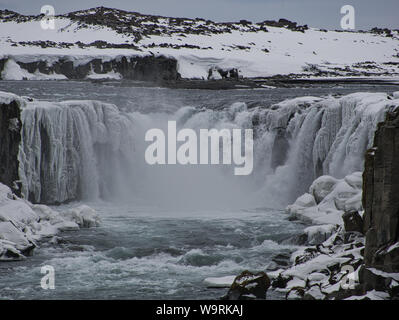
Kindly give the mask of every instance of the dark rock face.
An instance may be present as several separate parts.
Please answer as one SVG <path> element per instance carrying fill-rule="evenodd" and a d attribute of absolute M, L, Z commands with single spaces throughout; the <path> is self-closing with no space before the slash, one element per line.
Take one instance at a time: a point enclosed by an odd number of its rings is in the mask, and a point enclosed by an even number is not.
<path fill-rule="evenodd" d="M 230 300 L 241 300 L 262 299 L 266 299 L 266 293 L 271 284 L 270 280 L 266 273 L 262 272 L 256 273 L 256 274 L 249 271 L 243 271 L 240 275 L 236 277 L 225 298 L 225 299 Z"/>
<path fill-rule="evenodd" d="M 363 175 L 363 206 L 365 210 L 364 221 L 364 233 L 366 234 L 365 263 L 366 267 L 372 267 L 387 272 L 399 272 L 399 247 L 398 243 L 399 239 L 399 110 L 387 113 L 385 122 L 380 123 L 375 135 L 374 147 L 368 151 L 366 155 L 365 168 Z"/>
<path fill-rule="evenodd" d="M 363 220 L 362 218 L 357 211 L 348 211 L 350 212 L 345 212 L 342 217 L 343 218 L 345 231 L 350 232 L 357 232 L 362 233 L 363 231 Z"/>
<path fill-rule="evenodd" d="M 17 102 L 13 101 L 8 104 L 0 104 L 0 182 L 10 187 L 14 193 L 20 196 L 20 191 L 18 185 L 19 176 L 18 171 L 19 166 L 18 157 L 19 147 L 21 139 L 21 132 L 20 134 L 21 126 L 20 115 L 21 111 Z"/>
<path fill-rule="evenodd" d="M 180 80 L 180 75 L 177 71 L 177 59 L 169 58 L 162 56 L 147 56 L 141 57 L 137 56 L 127 57 L 123 56 L 109 61 L 105 61 L 97 58 L 86 63 L 75 66 L 72 61 L 62 58 L 55 62 L 49 67 L 45 61 L 41 60 L 27 63 L 16 61 L 20 67 L 31 73 L 38 71 L 44 74 L 48 74 L 53 73 L 65 75 L 69 79 L 85 79 L 92 71 L 98 74 L 105 74 L 112 71 L 120 73 L 123 79 L 145 81 L 159 81 Z M 4 67 L 6 58 L 0 61 L 0 74 Z"/>

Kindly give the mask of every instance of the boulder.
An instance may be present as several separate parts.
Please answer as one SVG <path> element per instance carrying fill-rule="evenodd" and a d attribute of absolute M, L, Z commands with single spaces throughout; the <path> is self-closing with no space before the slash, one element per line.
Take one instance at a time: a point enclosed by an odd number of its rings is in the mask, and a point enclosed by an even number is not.
<path fill-rule="evenodd" d="M 313 182 L 309 190 L 312 195 L 313 195 L 315 199 L 317 204 L 321 202 L 326 196 L 332 192 L 334 188 L 338 181 L 338 180 L 330 176 L 321 176 Z"/>
<path fill-rule="evenodd" d="M 354 231 L 355 232 L 363 233 L 363 220 L 359 213 L 356 211 L 352 211 L 348 212 L 345 212 L 342 217 L 343 218 L 345 231 L 350 232 Z"/>
<path fill-rule="evenodd" d="M 272 282 L 272 284 L 271 284 L 273 288 L 286 288 L 288 282 L 294 279 L 293 278 L 292 276 L 285 277 L 281 275 L 283 274 L 279 274 Z"/>
<path fill-rule="evenodd" d="M 253 273 L 249 271 L 245 271 L 235 278 L 233 283 L 230 288 L 225 298 L 228 300 L 237 300 L 260 299 L 266 299 L 266 293 L 271 284 L 270 280 L 266 273 L 262 272 L 257 273 Z"/>

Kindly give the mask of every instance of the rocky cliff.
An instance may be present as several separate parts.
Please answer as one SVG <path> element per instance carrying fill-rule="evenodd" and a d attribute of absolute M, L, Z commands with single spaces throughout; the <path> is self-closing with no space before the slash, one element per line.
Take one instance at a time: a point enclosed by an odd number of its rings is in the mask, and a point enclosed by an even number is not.
<path fill-rule="evenodd" d="M 19 166 L 18 161 L 18 155 L 21 138 L 20 130 L 21 126 L 20 117 L 21 112 L 17 100 L 11 101 L 4 101 L 4 103 L 0 102 L 0 181 L 10 187 L 15 193 L 19 195 L 19 191 L 16 183 L 18 179 L 18 170 Z"/>
<path fill-rule="evenodd" d="M 30 80 L 36 80 L 38 74 L 45 78 L 46 77 L 57 79 L 73 79 L 77 80 L 84 79 L 99 79 L 103 78 L 124 79 L 144 81 L 158 81 L 177 80 L 181 77 L 177 70 L 177 59 L 160 56 L 119 56 L 113 59 L 97 58 L 76 58 L 75 60 L 64 57 L 60 57 L 51 64 L 44 59 L 38 58 L 28 62 L 15 61 L 11 58 L 4 58 L 0 60 L 0 79 L 4 78 L 11 80 L 22 80 L 19 78 Z"/>
<path fill-rule="evenodd" d="M 375 135 L 374 147 L 367 152 L 363 177 L 363 205 L 365 210 L 364 221 L 364 233 L 366 234 L 365 259 L 365 266 L 375 268 L 387 272 L 399 272 L 399 109 L 394 111 L 388 112 L 385 121 L 379 124 L 378 128 Z"/>

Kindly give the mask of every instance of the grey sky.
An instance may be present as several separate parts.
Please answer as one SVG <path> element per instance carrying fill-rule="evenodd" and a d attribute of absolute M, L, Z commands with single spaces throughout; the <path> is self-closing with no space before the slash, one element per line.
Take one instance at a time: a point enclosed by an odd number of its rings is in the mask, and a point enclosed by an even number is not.
<path fill-rule="evenodd" d="M 234 21 L 245 19 L 257 22 L 270 19 L 286 18 L 309 26 L 332 29 L 338 29 L 340 25 L 341 14 L 340 9 L 342 5 L 349 4 L 355 6 L 356 18 L 356 29 L 369 29 L 375 26 L 399 29 L 399 0 L 274 0 L 102 0 L 7 0 L 0 0 L 0 8 L 13 10 L 25 14 L 39 14 L 41 6 L 46 4 L 53 5 L 57 13 L 63 13 L 98 6 L 105 6 L 143 13 L 190 18 L 200 17 L 218 21 Z"/>

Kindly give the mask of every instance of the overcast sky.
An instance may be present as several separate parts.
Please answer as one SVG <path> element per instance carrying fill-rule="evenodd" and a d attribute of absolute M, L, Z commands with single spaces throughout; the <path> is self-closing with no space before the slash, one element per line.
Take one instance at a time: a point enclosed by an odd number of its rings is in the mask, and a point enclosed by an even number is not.
<path fill-rule="evenodd" d="M 315 27 L 333 29 L 339 29 L 341 20 L 340 7 L 346 4 L 354 5 L 356 16 L 356 29 L 369 29 L 375 26 L 399 29 L 399 0 L 279 0 L 110 0 L 106 1 L 90 0 L 0 0 L 0 8 L 11 10 L 26 14 L 39 14 L 41 6 L 47 4 L 54 6 L 57 14 L 100 6 L 116 8 L 143 13 L 169 16 L 194 18 L 198 17 L 210 19 L 216 21 L 237 21 L 241 19 L 246 19 L 255 22 L 271 19 L 285 18 Z"/>

